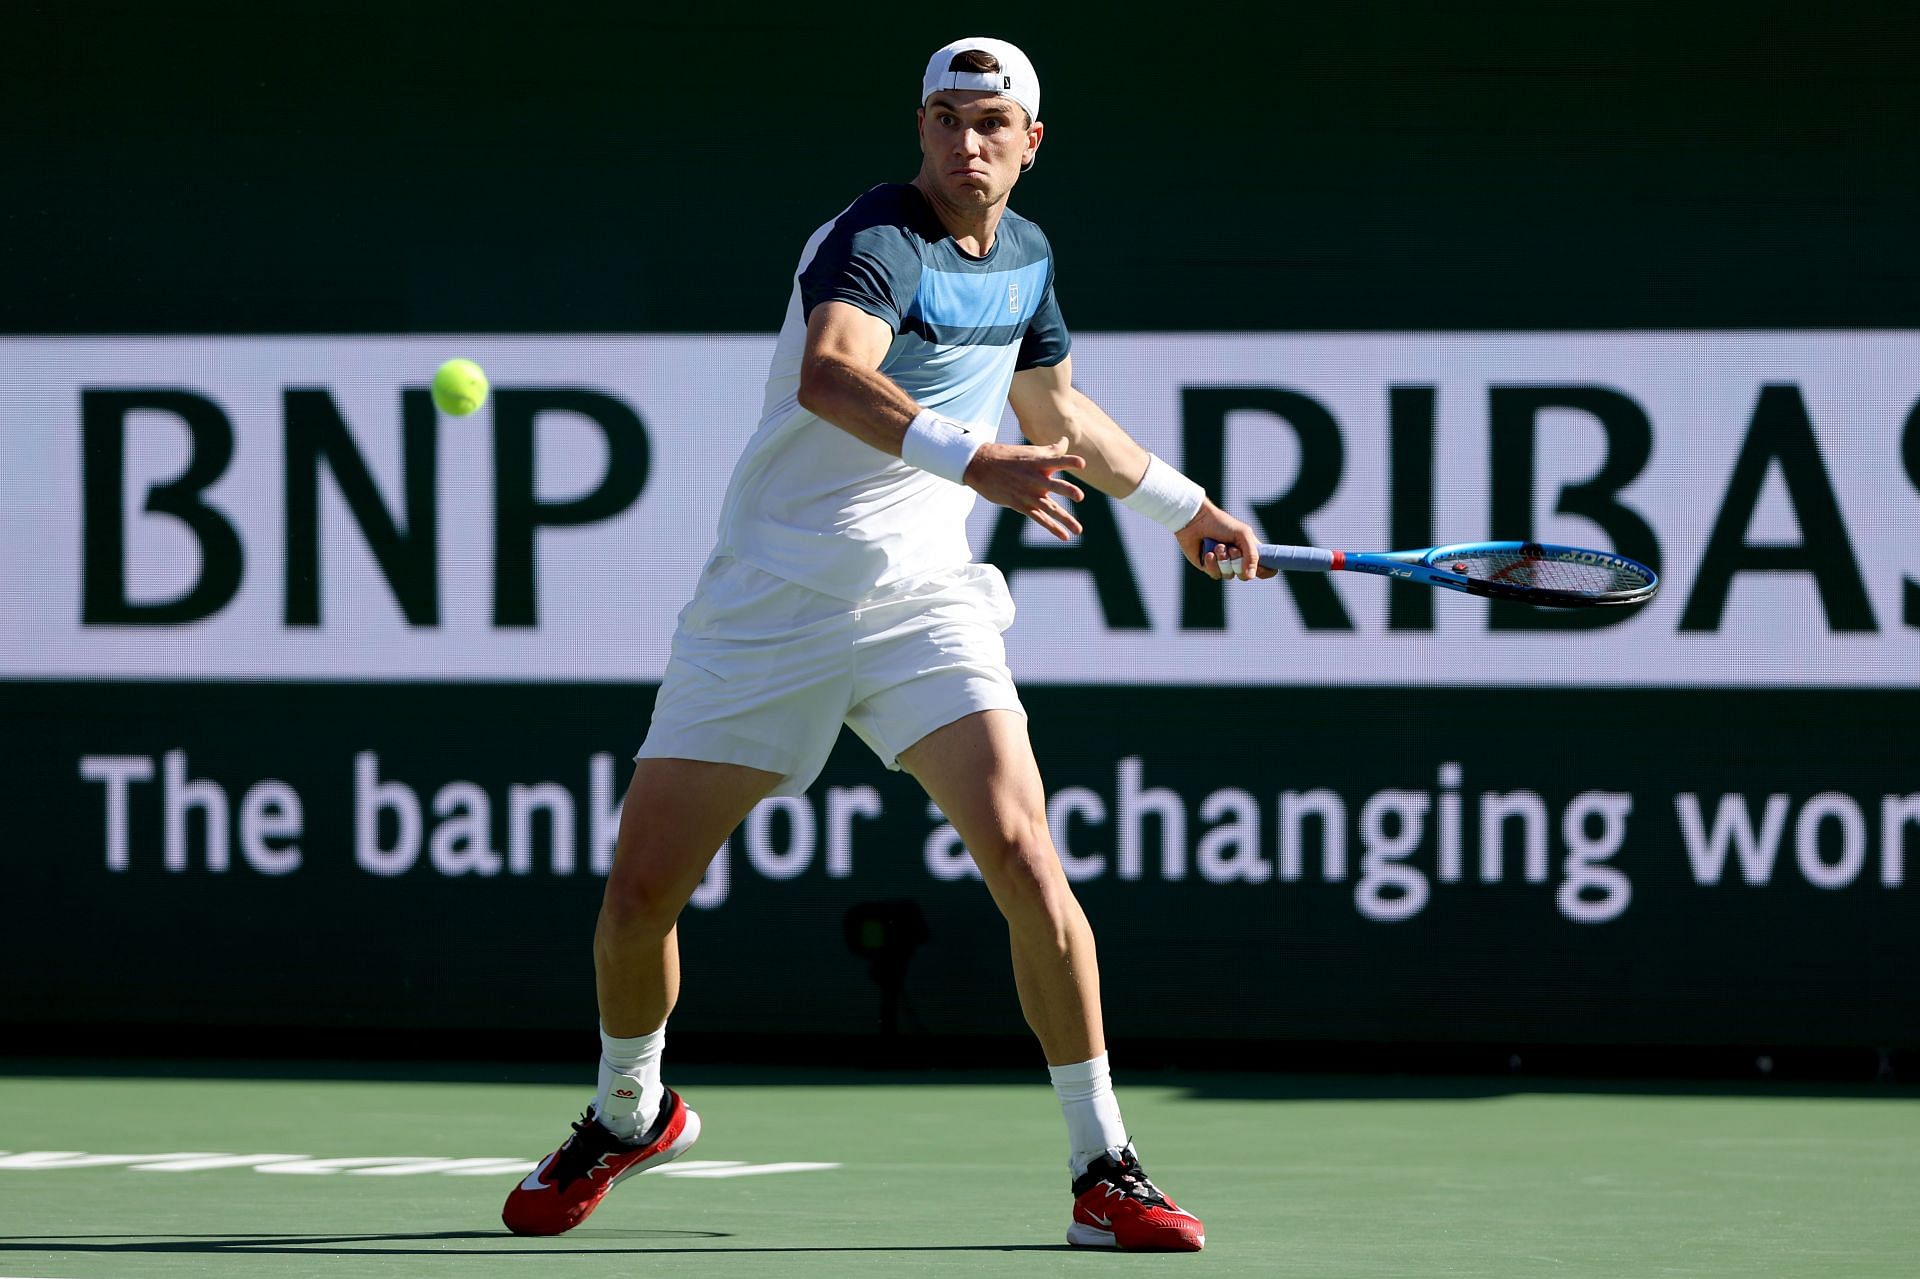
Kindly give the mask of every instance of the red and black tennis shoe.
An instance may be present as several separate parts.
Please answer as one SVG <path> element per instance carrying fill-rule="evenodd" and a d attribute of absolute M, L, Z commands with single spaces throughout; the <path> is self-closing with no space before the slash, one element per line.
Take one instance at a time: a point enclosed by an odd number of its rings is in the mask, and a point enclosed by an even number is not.
<path fill-rule="evenodd" d="M 666 1089 L 658 1117 L 633 1143 L 623 1141 L 598 1122 L 592 1107 L 572 1126 L 573 1134 L 560 1148 L 541 1162 L 508 1196 L 501 1218 L 509 1230 L 520 1235 L 547 1236 L 562 1234 L 586 1219 L 619 1180 L 674 1160 L 692 1146 L 700 1134 L 700 1119 L 671 1088 Z"/>
<path fill-rule="evenodd" d="M 1198 1218 L 1183 1210 L 1157 1188 L 1145 1174 L 1130 1142 L 1126 1147 L 1115 1147 L 1095 1160 L 1071 1186 L 1075 1198 L 1067 1242 L 1074 1246 L 1112 1248 L 1128 1251 L 1199 1251 L 1205 1244 L 1204 1226 Z"/>

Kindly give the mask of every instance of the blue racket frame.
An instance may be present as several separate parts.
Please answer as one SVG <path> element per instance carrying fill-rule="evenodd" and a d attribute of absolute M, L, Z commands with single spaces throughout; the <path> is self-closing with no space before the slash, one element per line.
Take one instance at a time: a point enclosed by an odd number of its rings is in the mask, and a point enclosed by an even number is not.
<path fill-rule="evenodd" d="M 1574 608 L 1631 606 L 1647 602 L 1658 592 L 1659 578 L 1653 569 L 1637 561 L 1608 551 L 1538 542 L 1495 541 L 1450 544 L 1415 550 L 1384 552 L 1344 552 L 1322 548 L 1262 543 L 1259 548 L 1260 566 L 1278 571 L 1311 572 L 1348 571 L 1381 576 L 1488 598 L 1506 599 L 1548 607 Z M 1625 589 L 1601 592 L 1558 589 L 1470 577 L 1441 566 L 1444 562 L 1488 555 L 1514 555 L 1529 559 L 1590 565 L 1641 576 L 1643 584 Z M 1202 550 L 1216 550 L 1220 543 L 1206 538 Z"/>

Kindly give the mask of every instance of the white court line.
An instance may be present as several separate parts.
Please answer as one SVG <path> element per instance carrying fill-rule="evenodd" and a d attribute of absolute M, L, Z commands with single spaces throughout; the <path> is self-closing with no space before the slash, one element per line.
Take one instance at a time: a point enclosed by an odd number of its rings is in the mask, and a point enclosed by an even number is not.
<path fill-rule="evenodd" d="M 514 1159 L 475 1157 L 429 1159 L 378 1167 L 364 1167 L 350 1170 L 349 1175 L 366 1176 L 399 1176 L 425 1174 L 472 1175 L 503 1175 L 509 1172 L 526 1172 L 537 1166 L 537 1162 Z"/>
<path fill-rule="evenodd" d="M 131 1170 L 149 1172 L 183 1172 L 250 1167 L 261 1164 L 306 1159 L 308 1155 L 292 1153 L 243 1155 L 221 1154 L 182 1158 L 168 1158 L 161 1156 L 146 1156 L 158 1162 L 134 1164 Z"/>
<path fill-rule="evenodd" d="M 781 1163 L 755 1164 L 720 1168 L 677 1168 L 670 1166 L 659 1170 L 662 1175 L 699 1178 L 725 1178 L 801 1171 L 828 1170 L 840 1167 L 839 1163 L 783 1162 Z"/>
<path fill-rule="evenodd" d="M 76 1151 L 31 1151 L 0 1157 L 0 1170 L 46 1170 L 118 1166 L 155 1161 L 180 1160 L 206 1157 L 213 1152 L 180 1152 L 137 1155 L 111 1154 L 92 1154 Z"/>
<path fill-rule="evenodd" d="M 148 1172 L 198 1172 L 249 1168 L 262 1173 L 316 1176 L 343 1174 L 362 1176 L 410 1176 L 415 1175 L 492 1176 L 523 1175 L 539 1165 L 536 1161 L 507 1157 L 364 1156 L 321 1158 L 289 1153 L 237 1154 L 217 1152 L 167 1152 L 144 1154 L 97 1154 L 78 1151 L 34 1151 L 11 1153 L 0 1150 L 0 1171 L 26 1172 L 119 1167 Z M 644 1170 L 648 1175 L 716 1179 L 841 1168 L 839 1163 L 809 1162 L 749 1163 L 737 1160 L 685 1160 Z"/>
<path fill-rule="evenodd" d="M 420 1165 L 440 1162 L 429 1157 L 415 1156 L 389 1156 L 385 1157 L 344 1157 L 321 1159 L 303 1159 L 259 1166 L 254 1170 L 261 1173 L 300 1175 L 329 1175 L 348 1170 L 368 1171 L 381 1166 Z"/>
<path fill-rule="evenodd" d="M 538 1167 L 541 1161 L 512 1158 L 497 1158 L 483 1161 L 486 1166 L 466 1167 L 457 1167 L 439 1170 L 444 1176 L 488 1176 L 505 1175 L 522 1176 Z"/>

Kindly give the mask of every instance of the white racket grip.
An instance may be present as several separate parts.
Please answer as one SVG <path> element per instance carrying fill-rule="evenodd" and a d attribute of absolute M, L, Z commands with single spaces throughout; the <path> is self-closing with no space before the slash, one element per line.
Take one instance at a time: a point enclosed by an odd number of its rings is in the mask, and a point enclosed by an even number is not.
<path fill-rule="evenodd" d="M 1337 567 L 1340 557 L 1337 552 L 1321 548 L 1301 546 L 1261 543 L 1258 547 L 1259 562 L 1262 567 L 1278 571 L 1306 571 L 1329 572 Z"/>
<path fill-rule="evenodd" d="M 1313 547 L 1260 543 L 1258 547 L 1258 557 L 1261 567 L 1276 571 L 1311 571 L 1326 572 L 1340 568 L 1345 560 L 1342 552 Z M 1207 537 L 1202 544 L 1202 551 L 1220 551 L 1224 544 Z M 1239 563 L 1237 558 L 1221 561 L 1222 565 Z"/>

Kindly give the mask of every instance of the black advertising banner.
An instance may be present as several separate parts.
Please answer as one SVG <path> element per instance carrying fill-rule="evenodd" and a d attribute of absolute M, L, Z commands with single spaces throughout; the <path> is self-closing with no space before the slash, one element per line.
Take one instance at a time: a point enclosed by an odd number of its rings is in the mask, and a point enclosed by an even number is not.
<path fill-rule="evenodd" d="M 1920 715 L 1915 692 L 1263 690 L 1059 689 L 1028 694 L 1056 842 L 1115 970 L 1113 1019 L 1133 1035 L 1273 1038 L 1911 1044 L 1920 950 L 1908 877 L 1920 863 L 1920 774 L 1884 747 Z M 14 944 L 59 960 L 7 1001 L 8 1019 L 43 1023 L 96 1018 L 377 1027 L 568 1026 L 592 1015 L 588 938 L 649 688 L 619 686 L 36 685 L 8 690 L 8 771 L 39 811 L 10 868 Z M 808 796 L 764 802 L 717 858 L 682 924 L 689 974 L 682 1029 L 859 1034 L 876 1028 L 868 977 L 842 941 L 844 915 L 864 903 L 916 900 L 930 934 L 908 966 L 907 1011 L 927 1034 L 1018 1032 L 999 921 L 962 847 L 909 778 L 886 772 L 850 737 Z M 1261 761 L 1258 777 L 1233 777 L 1220 760 L 1247 749 Z"/>

